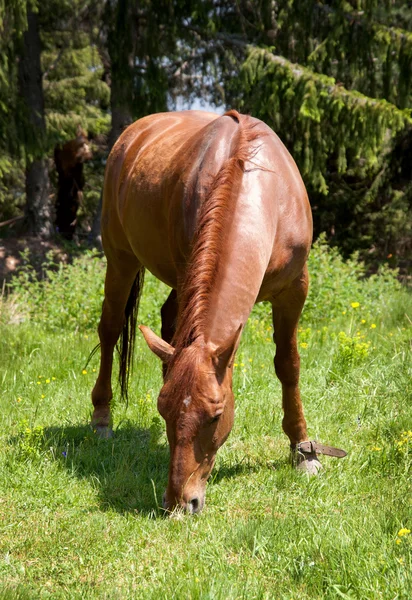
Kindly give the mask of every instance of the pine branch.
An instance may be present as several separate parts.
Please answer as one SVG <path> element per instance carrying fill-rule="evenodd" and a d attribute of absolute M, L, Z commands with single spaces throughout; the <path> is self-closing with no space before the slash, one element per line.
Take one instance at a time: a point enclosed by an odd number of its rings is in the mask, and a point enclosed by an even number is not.
<path fill-rule="evenodd" d="M 411 111 L 399 109 L 389 102 L 369 97 L 355 91 L 351 91 L 336 83 L 333 78 L 315 73 L 306 67 L 292 63 L 283 57 L 275 55 L 266 49 L 248 46 L 248 57 L 241 67 L 241 79 L 233 95 L 242 98 L 240 103 L 243 108 L 257 115 L 273 127 L 287 144 L 307 181 L 317 190 L 324 194 L 328 192 L 326 177 L 330 164 L 340 173 L 349 172 L 364 175 L 375 167 L 383 150 L 396 133 L 412 123 Z"/>

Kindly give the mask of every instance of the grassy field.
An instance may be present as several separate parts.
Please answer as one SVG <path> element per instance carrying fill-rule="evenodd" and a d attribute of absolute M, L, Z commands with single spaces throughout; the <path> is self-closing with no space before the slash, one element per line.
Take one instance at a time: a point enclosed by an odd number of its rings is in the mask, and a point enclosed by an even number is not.
<path fill-rule="evenodd" d="M 0 331 L 1 430 L 0 435 L 0 599 L 52 598 L 283 599 L 309 600 L 342 598 L 377 599 L 411 599 L 412 595 L 412 490 L 411 297 L 386 270 L 370 279 L 362 279 L 363 268 L 354 260 L 345 263 L 321 242 L 311 254 L 312 287 L 301 324 L 299 341 L 302 361 L 301 388 L 311 438 L 347 449 L 348 456 L 341 460 L 324 458 L 322 474 L 313 479 L 292 470 L 288 462 L 288 442 L 281 429 L 280 387 L 273 370 L 274 349 L 268 306 L 256 306 L 247 326 L 235 364 L 236 421 L 232 434 L 220 453 L 207 490 L 206 508 L 201 515 L 175 520 L 164 518 L 160 506 L 167 477 L 168 451 L 163 423 L 156 410 L 156 398 L 161 385 L 160 365 L 138 335 L 129 406 L 117 403 L 114 410 L 114 439 L 99 441 L 87 425 L 91 410 L 90 394 L 99 360 L 96 355 L 85 370 L 86 359 L 97 342 L 96 328 L 102 297 L 104 263 L 87 253 L 68 268 L 45 264 L 45 279 L 36 283 L 28 263 L 15 279 L 10 295 L 1 302 Z M 168 290 L 148 275 L 139 321 L 159 331 L 159 310 Z"/>

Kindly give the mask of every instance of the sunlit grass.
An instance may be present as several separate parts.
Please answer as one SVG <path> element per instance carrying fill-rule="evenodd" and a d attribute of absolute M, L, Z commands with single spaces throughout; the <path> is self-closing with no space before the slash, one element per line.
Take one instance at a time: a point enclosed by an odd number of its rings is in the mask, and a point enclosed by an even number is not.
<path fill-rule="evenodd" d="M 200 516 L 178 520 L 165 519 L 159 506 L 167 479 L 168 452 L 163 422 L 156 411 L 157 394 L 161 384 L 160 365 L 138 335 L 129 406 L 114 402 L 114 438 L 108 441 L 98 440 L 88 426 L 91 411 L 90 392 L 96 376 L 98 355 L 84 369 L 89 352 L 97 344 L 94 311 L 87 328 L 87 313 L 82 316 L 82 329 L 49 327 L 46 320 L 49 313 L 53 324 L 60 322 L 57 308 L 31 301 L 38 310 L 38 317 L 13 305 L 13 315 L 25 314 L 25 321 L 1 324 L 0 544 L 0 598 L 179 598 L 263 599 L 408 598 L 412 597 L 412 497 L 411 298 L 389 280 L 355 283 L 346 270 L 341 289 L 333 288 L 334 297 L 312 297 L 301 323 L 299 342 L 302 361 L 301 389 L 311 438 L 346 449 L 349 455 L 343 460 L 324 458 L 321 475 L 311 479 L 290 469 L 288 457 L 288 442 L 281 429 L 280 385 L 274 375 L 269 306 L 260 306 L 252 313 L 237 356 L 235 369 L 236 419 L 232 434 L 220 453 L 208 487 L 206 508 Z M 149 276 L 139 319 L 159 331 L 159 309 L 168 292 Z M 321 278 L 327 288 L 335 274 L 323 254 L 315 254 L 313 265 L 322 270 L 313 275 L 315 291 Z M 76 303 L 76 282 L 68 274 L 69 289 L 54 288 L 54 298 L 69 294 L 72 308 Z M 100 267 L 76 270 L 75 279 L 83 271 L 95 279 L 90 289 L 99 289 Z M 102 299 L 89 298 L 90 311 Z M 331 315 L 328 319 L 323 308 L 328 301 Z M 315 304 L 321 302 L 318 318 Z"/>

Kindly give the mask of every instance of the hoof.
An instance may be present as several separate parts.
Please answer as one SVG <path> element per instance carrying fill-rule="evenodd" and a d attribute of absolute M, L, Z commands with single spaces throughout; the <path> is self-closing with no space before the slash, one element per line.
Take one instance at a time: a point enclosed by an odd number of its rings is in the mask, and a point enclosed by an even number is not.
<path fill-rule="evenodd" d="M 315 455 L 314 457 L 309 456 L 303 458 L 303 460 L 296 465 L 296 470 L 307 473 L 310 475 L 317 475 L 319 471 L 323 468 L 322 465 Z"/>
<path fill-rule="evenodd" d="M 296 450 L 291 451 L 292 462 L 293 466 L 300 472 L 304 472 L 310 475 L 317 475 L 319 471 L 323 468 L 322 465 L 318 459 L 316 453 L 303 453 Z"/>
<path fill-rule="evenodd" d="M 108 426 L 94 425 L 95 426 L 92 425 L 94 433 L 101 439 L 108 439 L 112 438 L 114 434 L 112 429 Z"/>

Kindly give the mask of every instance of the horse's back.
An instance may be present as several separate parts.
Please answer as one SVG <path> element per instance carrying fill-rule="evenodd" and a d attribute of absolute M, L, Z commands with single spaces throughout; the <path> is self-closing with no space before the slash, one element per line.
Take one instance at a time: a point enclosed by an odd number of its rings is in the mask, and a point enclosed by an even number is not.
<path fill-rule="evenodd" d="M 155 275 L 169 285 L 176 288 L 178 279 L 184 271 L 197 221 L 200 207 L 211 188 L 214 179 L 233 151 L 233 142 L 241 129 L 253 130 L 256 140 L 250 144 L 250 159 L 245 166 L 244 181 L 232 220 L 232 230 L 238 220 L 240 236 L 248 236 L 255 241 L 245 238 L 245 247 L 264 246 L 263 262 L 267 261 L 264 296 L 270 293 L 271 281 L 283 269 L 292 276 L 301 261 L 294 258 L 298 251 L 305 261 L 311 236 L 310 211 L 305 188 L 295 163 L 280 139 L 269 127 L 259 120 L 234 113 L 222 116 L 200 111 L 185 111 L 180 113 L 164 113 L 145 117 L 127 128 L 115 145 L 110 155 L 106 171 L 102 220 L 102 237 L 106 254 L 131 253 Z M 241 241 L 237 232 L 228 232 L 236 240 Z M 293 272 L 288 269 L 289 262 L 294 264 Z"/>
<path fill-rule="evenodd" d="M 230 149 L 230 140 L 236 129 L 236 123 L 230 118 L 202 111 L 185 111 L 178 113 L 161 113 L 143 118 L 128 127 L 116 143 L 109 157 L 106 169 L 102 218 L 102 238 L 106 253 L 126 251 L 133 252 L 141 262 L 159 278 L 173 286 L 176 282 L 176 264 L 184 260 L 188 251 L 196 217 L 196 202 L 184 207 L 184 199 L 192 195 L 192 187 L 202 191 L 211 175 L 215 175 L 224 161 Z M 200 201 L 197 194 L 195 199 Z"/>

